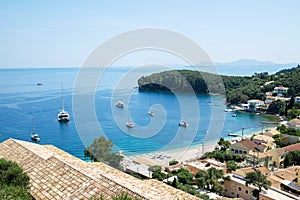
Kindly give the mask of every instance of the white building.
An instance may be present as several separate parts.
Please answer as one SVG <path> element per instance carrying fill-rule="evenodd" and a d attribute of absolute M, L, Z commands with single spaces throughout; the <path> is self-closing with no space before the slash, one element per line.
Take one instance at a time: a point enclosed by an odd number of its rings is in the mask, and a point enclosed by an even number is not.
<path fill-rule="evenodd" d="M 250 110 L 256 111 L 258 107 L 262 106 L 263 104 L 264 106 L 264 101 L 256 99 L 252 99 L 247 101 L 249 111 Z"/>
<path fill-rule="evenodd" d="M 278 86 L 280 87 L 275 87 L 273 91 L 273 93 L 281 94 L 286 93 L 287 93 L 289 88 L 288 87 Z"/>

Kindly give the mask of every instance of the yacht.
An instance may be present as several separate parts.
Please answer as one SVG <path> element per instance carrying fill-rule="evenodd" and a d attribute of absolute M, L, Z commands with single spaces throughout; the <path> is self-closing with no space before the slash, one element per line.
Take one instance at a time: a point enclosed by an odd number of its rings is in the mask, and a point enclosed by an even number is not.
<path fill-rule="evenodd" d="M 188 123 L 184 122 L 186 121 L 181 120 L 178 125 L 184 127 L 188 127 Z"/>
<path fill-rule="evenodd" d="M 133 128 L 134 126 L 135 125 L 131 122 L 126 122 L 126 126 L 129 128 Z"/>
<path fill-rule="evenodd" d="M 58 115 L 57 118 L 58 116 L 58 121 L 61 122 L 68 122 L 70 119 L 69 113 L 68 112 L 64 110 L 64 100 L 63 87 L 63 83 L 62 86 L 62 109 Z"/>
<path fill-rule="evenodd" d="M 118 101 L 116 104 L 116 107 L 123 108 L 124 108 L 124 103 L 122 101 Z"/>

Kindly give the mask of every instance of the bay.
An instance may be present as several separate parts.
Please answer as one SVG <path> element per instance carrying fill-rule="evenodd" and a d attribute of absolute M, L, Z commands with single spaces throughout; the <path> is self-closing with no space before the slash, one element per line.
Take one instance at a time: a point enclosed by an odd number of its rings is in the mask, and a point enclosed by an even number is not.
<path fill-rule="evenodd" d="M 35 129 L 41 137 L 40 144 L 52 144 L 75 156 L 84 159 L 82 150 L 96 138 L 102 135 L 112 140 L 115 145 L 114 151 L 122 149 L 126 155 L 137 155 L 157 151 L 187 147 L 216 141 L 221 137 L 227 137 L 228 132 L 240 134 L 243 127 L 245 135 L 262 130 L 261 121 L 275 121 L 272 117 L 247 113 L 237 113 L 237 117 L 232 117 L 231 113 L 225 113 L 225 98 L 211 95 L 199 95 L 141 92 L 135 87 L 138 77 L 155 72 L 159 69 L 151 69 L 135 70 L 131 67 L 112 67 L 105 70 L 94 87 L 81 89 L 93 91 L 90 96 L 94 101 L 95 113 L 84 113 L 89 120 L 88 115 L 95 115 L 97 126 L 90 126 L 88 121 L 74 121 L 73 111 L 74 89 L 80 68 L 47 68 L 25 69 L 0 69 L 0 141 L 12 138 L 31 141 L 30 136 L 32 132 L 32 123 L 33 117 Z M 63 81 L 65 109 L 71 116 L 69 123 L 57 123 L 57 115 L 62 105 L 62 98 L 61 83 Z M 114 106 L 118 100 L 124 101 L 125 105 L 124 109 Z M 190 125 L 186 128 L 178 126 L 179 120 L 184 120 Z M 133 120 L 135 128 L 129 128 L 125 125 L 128 120 Z M 156 114 L 152 117 L 147 114 L 150 109 Z M 41 86 L 36 86 L 39 82 L 44 84 Z M 83 131 L 79 131 L 78 127 L 83 127 Z"/>

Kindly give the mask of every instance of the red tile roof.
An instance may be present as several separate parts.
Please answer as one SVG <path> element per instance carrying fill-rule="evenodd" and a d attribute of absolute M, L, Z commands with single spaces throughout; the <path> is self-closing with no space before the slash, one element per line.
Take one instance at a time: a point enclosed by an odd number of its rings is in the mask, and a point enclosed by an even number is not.
<path fill-rule="evenodd" d="M 300 143 L 295 143 L 297 144 L 288 145 L 290 146 L 283 147 L 283 149 L 289 152 L 292 151 L 300 150 Z"/>
<path fill-rule="evenodd" d="M 244 140 L 239 143 L 243 145 L 249 149 L 254 149 L 256 146 L 256 144 L 250 140 Z"/>

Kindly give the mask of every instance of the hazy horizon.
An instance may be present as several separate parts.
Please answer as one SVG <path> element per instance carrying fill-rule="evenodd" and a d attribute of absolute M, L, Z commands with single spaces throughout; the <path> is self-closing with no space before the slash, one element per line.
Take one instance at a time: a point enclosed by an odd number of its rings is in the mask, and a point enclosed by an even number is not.
<path fill-rule="evenodd" d="M 116 35 L 129 31 L 144 28 L 155 28 L 171 30 L 186 36 L 201 46 L 213 62 L 230 62 L 242 59 L 254 59 L 262 61 L 270 61 L 276 63 L 299 63 L 300 42 L 299 37 L 300 33 L 298 11 L 300 4 L 298 0 L 278 1 L 253 1 L 247 0 L 242 2 L 231 0 L 215 1 L 190 1 L 186 2 L 174 1 L 153 1 L 149 2 L 132 0 L 124 2 L 116 0 L 110 1 L 90 1 L 86 2 L 76 1 L 49 1 L 41 2 L 30 0 L 26 1 L 0 1 L 0 44 L 0 53 L 1 57 L 0 68 L 12 68 L 54 66 L 81 66 L 92 51 L 104 42 Z M 174 65 L 183 65 L 179 58 L 161 53 L 144 53 L 136 52 L 117 61 L 116 65 L 127 66 L 154 63 Z"/>

